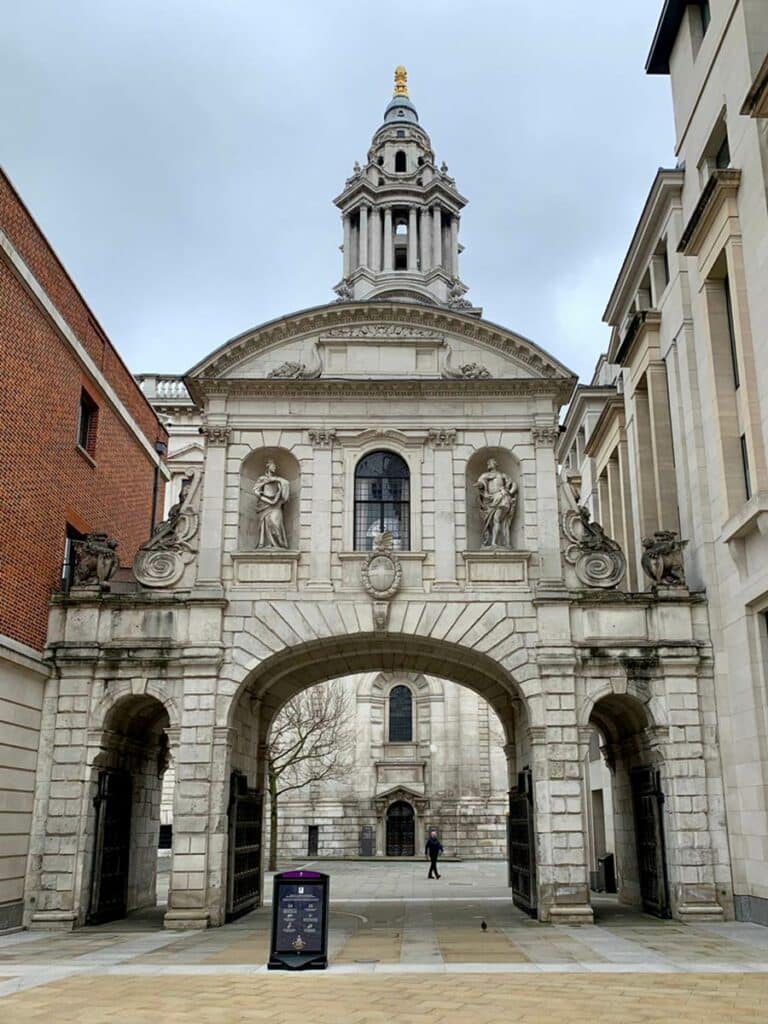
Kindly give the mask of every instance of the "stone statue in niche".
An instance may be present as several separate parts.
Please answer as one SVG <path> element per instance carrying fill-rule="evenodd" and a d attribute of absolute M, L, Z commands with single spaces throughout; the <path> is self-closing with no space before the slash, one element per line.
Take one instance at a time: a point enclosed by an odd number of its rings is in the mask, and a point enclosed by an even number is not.
<path fill-rule="evenodd" d="M 479 477 L 474 486 L 478 488 L 483 527 L 482 548 L 512 548 L 512 527 L 518 501 L 518 486 L 510 476 L 500 471 L 495 459 L 489 459 L 486 471 Z"/>
<path fill-rule="evenodd" d="M 290 496 L 290 484 L 287 480 L 277 475 L 276 463 L 271 459 L 267 459 L 264 473 L 257 480 L 253 489 L 256 497 L 257 533 L 256 548 L 261 549 L 277 548 L 285 549 L 289 547 L 285 525 L 283 510 Z"/>

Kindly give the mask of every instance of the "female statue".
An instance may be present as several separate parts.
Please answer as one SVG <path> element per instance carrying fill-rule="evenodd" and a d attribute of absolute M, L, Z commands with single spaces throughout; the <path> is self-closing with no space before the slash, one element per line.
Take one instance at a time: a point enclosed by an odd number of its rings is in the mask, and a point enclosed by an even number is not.
<path fill-rule="evenodd" d="M 483 523 L 482 547 L 494 548 L 512 548 L 512 525 L 517 505 L 517 485 L 510 476 L 499 471 L 495 459 L 490 459 L 487 464 L 487 471 L 480 476 L 475 484 L 479 491 L 479 498 Z"/>
<path fill-rule="evenodd" d="M 290 497 L 290 486 L 287 480 L 277 475 L 276 463 L 268 458 L 264 472 L 257 480 L 254 487 L 254 493 L 256 497 L 257 531 L 256 547 L 260 549 L 267 548 L 280 548 L 287 549 L 289 546 L 284 521 L 283 508 Z"/>

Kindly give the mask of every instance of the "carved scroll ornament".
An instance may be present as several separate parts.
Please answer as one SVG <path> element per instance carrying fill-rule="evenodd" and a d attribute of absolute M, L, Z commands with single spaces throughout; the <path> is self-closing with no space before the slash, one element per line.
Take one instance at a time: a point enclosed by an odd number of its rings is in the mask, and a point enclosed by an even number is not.
<path fill-rule="evenodd" d="M 164 588 L 173 586 L 181 579 L 185 568 L 193 559 L 197 547 L 191 544 L 199 529 L 199 515 L 192 505 L 200 480 L 199 471 L 193 470 L 183 479 L 178 501 L 169 511 L 167 519 L 157 525 L 151 537 L 138 551 L 133 564 L 134 575 L 142 586 L 153 588 Z"/>
<path fill-rule="evenodd" d="M 566 539 L 569 543 L 565 551 L 566 561 L 573 565 L 578 579 L 584 586 L 606 589 L 614 588 L 623 580 L 626 570 L 626 562 L 624 554 L 616 541 L 606 535 L 601 525 L 591 519 L 590 511 L 581 505 L 567 511 L 562 516 L 562 529 Z"/>

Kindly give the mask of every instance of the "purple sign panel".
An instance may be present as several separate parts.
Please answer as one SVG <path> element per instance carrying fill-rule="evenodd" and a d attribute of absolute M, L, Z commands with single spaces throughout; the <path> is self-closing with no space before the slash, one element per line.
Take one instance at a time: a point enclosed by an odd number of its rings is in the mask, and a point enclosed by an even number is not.
<path fill-rule="evenodd" d="M 278 902 L 276 913 L 275 951 L 281 953 L 318 953 L 322 951 L 323 943 L 323 886 L 306 881 L 287 882 L 284 875 L 278 888 Z"/>

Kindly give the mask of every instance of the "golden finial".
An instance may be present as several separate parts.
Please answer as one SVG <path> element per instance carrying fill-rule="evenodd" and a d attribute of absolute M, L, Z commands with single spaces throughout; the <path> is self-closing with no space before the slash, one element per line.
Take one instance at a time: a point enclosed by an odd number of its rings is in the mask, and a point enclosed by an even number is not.
<path fill-rule="evenodd" d="M 395 97 L 401 96 L 408 97 L 407 78 L 407 72 L 405 67 L 400 65 L 395 68 L 394 77 L 395 85 L 393 95 Z"/>

